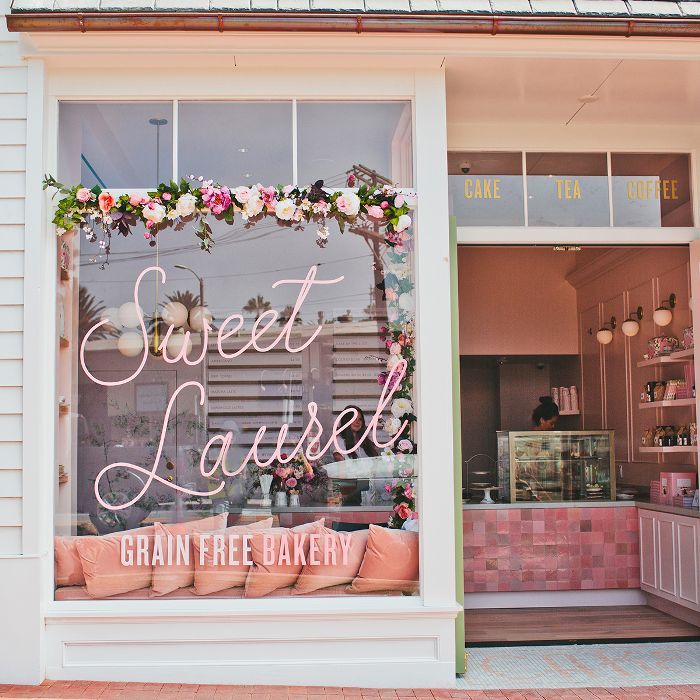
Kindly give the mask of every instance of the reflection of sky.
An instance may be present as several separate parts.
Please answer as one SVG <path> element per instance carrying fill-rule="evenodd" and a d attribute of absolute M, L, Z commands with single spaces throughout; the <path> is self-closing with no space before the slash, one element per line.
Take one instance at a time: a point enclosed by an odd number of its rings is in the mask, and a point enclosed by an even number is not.
<path fill-rule="evenodd" d="M 634 179 L 627 176 L 612 176 L 614 222 L 615 226 L 648 226 L 661 227 L 661 201 L 653 197 L 646 199 L 630 199 L 628 191 L 628 183 Z M 645 180 L 659 180 L 659 176 L 646 176 Z"/>
<path fill-rule="evenodd" d="M 509 225 L 520 226 L 524 225 L 523 190 L 523 177 L 518 175 L 478 175 L 474 176 L 452 175 L 448 177 L 449 183 L 450 213 L 457 218 L 457 226 L 486 226 Z M 482 185 L 482 192 L 484 182 L 489 181 L 492 188 L 494 180 L 498 180 L 498 190 L 499 198 L 465 198 L 465 182 L 468 178 L 475 184 L 478 180 Z M 471 191 L 475 190 L 472 184 Z"/>
<path fill-rule="evenodd" d="M 296 301 L 300 285 L 282 285 L 272 290 L 273 283 L 281 279 L 303 279 L 311 265 L 320 265 L 317 279 L 345 278 L 341 283 L 312 288 L 301 311 L 302 320 L 316 323 L 318 311 L 323 311 L 327 320 L 351 308 L 356 318 L 369 303 L 370 288 L 374 283 L 371 251 L 364 239 L 347 231 L 343 236 L 333 225 L 328 245 L 324 250 L 315 245 L 316 227 L 312 223 L 300 231 L 278 226 L 273 220 L 260 222 L 253 228 L 245 229 L 239 219 L 234 227 L 215 221 L 213 254 L 200 251 L 190 223 L 182 232 L 167 229 L 160 234 L 158 259 L 167 276 L 167 283 L 158 285 L 159 301 L 177 291 L 199 294 L 199 283 L 190 272 L 173 268 L 175 264 L 187 265 L 204 278 L 206 303 L 218 321 L 233 313 L 238 313 L 250 298 L 260 294 L 278 310 Z M 145 242 L 137 230 L 134 236 L 127 238 L 115 236 L 110 264 L 103 270 L 89 259 L 96 254 L 96 245 L 81 241 L 80 282 L 107 307 L 117 307 L 133 298 L 133 285 L 139 273 L 147 267 L 156 264 L 156 250 Z M 142 283 L 141 303 L 148 314 L 155 301 L 155 275 Z"/>

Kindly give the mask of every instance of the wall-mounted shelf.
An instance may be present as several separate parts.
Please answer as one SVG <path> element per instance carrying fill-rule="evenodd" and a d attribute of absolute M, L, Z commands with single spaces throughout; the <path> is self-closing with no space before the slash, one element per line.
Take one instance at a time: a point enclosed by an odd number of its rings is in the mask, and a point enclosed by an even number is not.
<path fill-rule="evenodd" d="M 638 450 L 641 453 L 695 453 L 698 449 L 698 445 L 693 445 L 691 446 L 679 446 L 657 447 L 639 447 Z"/>
<path fill-rule="evenodd" d="M 696 398 L 687 398 L 683 399 L 667 400 L 651 402 L 640 402 L 638 405 L 640 409 L 662 408 L 673 407 L 683 407 L 694 406 L 696 402 Z"/>
<path fill-rule="evenodd" d="M 641 361 L 636 364 L 638 368 L 668 364 L 675 364 L 693 361 L 694 357 L 694 348 L 679 350 L 669 354 Z"/>

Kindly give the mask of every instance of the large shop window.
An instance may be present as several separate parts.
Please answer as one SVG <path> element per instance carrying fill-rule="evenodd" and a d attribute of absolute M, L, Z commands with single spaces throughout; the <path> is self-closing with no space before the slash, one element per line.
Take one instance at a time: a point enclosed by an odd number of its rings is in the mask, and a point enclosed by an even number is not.
<path fill-rule="evenodd" d="M 690 161 L 689 154 L 637 153 L 623 153 L 489 152 L 472 151 L 448 153 L 450 202 L 451 212 L 459 226 L 498 226 L 693 227 Z"/>
<path fill-rule="evenodd" d="M 371 218 L 361 217 L 342 230 L 329 220 L 326 245 L 316 245 L 316 225 L 288 226 L 268 217 L 251 226 L 237 213 L 233 224 L 212 218 L 212 253 L 202 252 L 189 224 L 163 229 L 152 246 L 145 227 L 126 237 L 114 234 L 108 251 L 89 240 L 90 231 L 64 234 L 60 241 L 58 296 L 58 470 L 55 504 L 55 568 L 56 600 L 369 595 L 396 596 L 418 593 L 417 449 L 410 432 L 397 432 L 414 409 L 410 398 L 393 399 L 394 392 L 412 387 L 410 372 L 399 385 L 387 380 L 398 356 L 412 358 L 415 335 L 412 243 L 407 237 L 401 255 L 388 245 Z M 328 187 L 345 187 L 350 174 L 356 186 L 411 185 L 411 112 L 409 103 L 182 102 L 60 104 L 60 180 L 131 192 L 191 174 L 231 186 L 286 183 L 324 180 Z M 170 326 L 174 327 L 165 351 L 172 358 L 184 347 L 187 359 L 167 363 L 158 349 Z M 144 275 L 134 297 L 137 277 L 151 265 L 166 271 L 165 284 L 153 271 Z M 347 426 L 333 442 L 333 425 L 342 415 Z M 233 314 L 244 319 L 237 332 L 230 332 Z M 144 350 L 140 322 L 147 330 L 148 350 Z M 267 330 L 252 345 L 254 328 Z M 106 318 L 96 333 L 88 331 Z"/>

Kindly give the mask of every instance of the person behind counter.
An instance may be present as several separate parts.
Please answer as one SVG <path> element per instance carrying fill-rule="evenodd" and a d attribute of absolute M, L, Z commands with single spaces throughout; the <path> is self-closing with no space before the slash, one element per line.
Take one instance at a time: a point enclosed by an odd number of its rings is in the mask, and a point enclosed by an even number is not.
<path fill-rule="evenodd" d="M 341 461 L 345 459 L 356 459 L 366 457 L 377 457 L 379 453 L 378 449 L 374 443 L 370 440 L 369 435 L 358 445 L 360 439 L 366 428 L 365 416 L 359 406 L 349 405 L 344 410 L 354 409 L 357 415 L 354 421 L 344 430 L 340 433 L 340 437 L 344 443 L 345 449 L 349 449 L 358 444 L 357 448 L 345 456 L 336 451 L 334 454 L 335 461 Z"/>
<path fill-rule="evenodd" d="M 539 398 L 539 403 L 532 413 L 532 419 L 534 426 L 534 430 L 539 431 L 550 431 L 555 429 L 557 421 L 559 417 L 559 410 L 557 405 L 553 400 L 551 396 L 543 396 Z"/>

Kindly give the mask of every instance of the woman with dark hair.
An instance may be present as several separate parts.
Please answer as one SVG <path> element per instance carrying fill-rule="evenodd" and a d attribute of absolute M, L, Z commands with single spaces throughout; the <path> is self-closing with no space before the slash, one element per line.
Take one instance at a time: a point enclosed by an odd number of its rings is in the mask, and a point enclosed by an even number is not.
<path fill-rule="evenodd" d="M 356 416 L 354 421 L 344 430 L 339 434 L 344 444 L 345 449 L 350 449 L 357 445 L 357 449 L 345 455 L 335 452 L 334 456 L 337 462 L 345 459 L 355 459 L 365 457 L 377 457 L 379 452 L 376 446 L 371 440 L 369 434 L 358 446 L 359 441 L 366 429 L 366 424 L 363 412 L 358 406 L 352 405 L 348 405 L 345 410 L 352 409 L 356 410 Z"/>
<path fill-rule="evenodd" d="M 559 410 L 556 403 L 553 400 L 551 396 L 543 396 L 539 398 L 539 403 L 532 413 L 532 420 L 534 424 L 534 430 L 539 431 L 549 431 L 554 430 L 559 416 Z"/>

